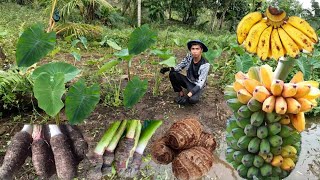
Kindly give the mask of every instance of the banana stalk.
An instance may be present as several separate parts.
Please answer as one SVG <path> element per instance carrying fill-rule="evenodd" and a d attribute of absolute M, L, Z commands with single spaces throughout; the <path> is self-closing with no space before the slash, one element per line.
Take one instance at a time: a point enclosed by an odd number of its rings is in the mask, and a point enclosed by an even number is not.
<path fill-rule="evenodd" d="M 289 73 L 290 73 L 296 62 L 296 60 L 292 58 L 289 57 L 289 58 L 282 59 L 278 61 L 278 64 L 274 72 L 274 79 L 279 79 L 285 81 L 285 80 L 287 77 Z"/>

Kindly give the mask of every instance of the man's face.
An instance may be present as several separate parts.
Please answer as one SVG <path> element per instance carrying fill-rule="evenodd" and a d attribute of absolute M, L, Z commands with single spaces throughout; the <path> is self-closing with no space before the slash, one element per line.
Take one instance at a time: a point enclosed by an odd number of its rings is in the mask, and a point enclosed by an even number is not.
<path fill-rule="evenodd" d="M 203 50 L 202 49 L 200 45 L 192 45 L 190 49 L 191 53 L 194 58 L 197 58 L 201 56 Z"/>

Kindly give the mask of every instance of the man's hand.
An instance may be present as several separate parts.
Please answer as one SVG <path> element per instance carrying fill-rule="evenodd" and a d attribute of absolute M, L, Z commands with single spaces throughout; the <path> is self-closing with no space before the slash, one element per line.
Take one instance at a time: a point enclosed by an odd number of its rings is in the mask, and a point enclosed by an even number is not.
<path fill-rule="evenodd" d="M 163 67 L 162 69 L 161 67 L 160 73 L 164 74 L 165 73 L 169 71 L 173 71 L 173 68 L 171 67 Z"/>
<path fill-rule="evenodd" d="M 186 95 L 186 96 L 181 97 L 179 101 L 178 100 L 178 104 L 184 105 L 188 103 L 189 101 L 189 96 Z"/>

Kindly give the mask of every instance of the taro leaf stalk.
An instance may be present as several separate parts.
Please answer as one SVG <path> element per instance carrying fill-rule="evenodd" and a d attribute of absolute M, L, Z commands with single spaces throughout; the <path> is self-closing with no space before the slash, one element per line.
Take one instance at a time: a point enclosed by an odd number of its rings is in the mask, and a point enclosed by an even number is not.
<path fill-rule="evenodd" d="M 142 158 L 144 151 L 147 146 L 148 142 L 157 129 L 161 126 L 162 122 L 161 120 L 151 120 L 147 121 L 144 121 L 144 126 L 139 139 L 137 146 L 133 155 L 132 161 L 130 165 L 130 169 L 127 175 L 127 177 L 135 177 L 138 172 L 140 171 L 140 167 L 142 163 Z"/>
<path fill-rule="evenodd" d="M 173 56 L 172 52 L 166 49 L 162 50 L 155 49 L 150 52 L 158 57 L 158 60 L 162 60 L 161 62 L 155 61 L 151 63 L 154 65 L 155 65 L 154 78 L 155 83 L 153 89 L 153 95 L 155 96 L 159 95 L 159 88 L 161 80 L 161 76 L 159 74 L 159 65 L 164 65 L 170 67 L 174 67 L 176 64 L 176 60 L 175 56 Z"/>
<path fill-rule="evenodd" d="M 103 159 L 102 172 L 103 176 L 109 176 L 115 173 L 112 165 L 113 165 L 114 157 L 114 151 L 116 148 L 120 139 L 122 136 L 126 128 L 127 122 L 127 120 L 123 120 L 122 119 L 121 124 L 116 133 L 112 138 L 112 139 L 109 144 L 105 150 L 103 155 Z"/>
<path fill-rule="evenodd" d="M 129 159 L 130 157 L 130 153 L 134 146 L 135 140 L 134 141 L 136 127 L 137 125 L 138 120 L 130 120 L 127 125 L 126 133 L 125 137 L 121 139 L 115 151 L 115 164 L 116 170 L 118 174 L 123 174 L 128 166 Z"/>
<path fill-rule="evenodd" d="M 101 179 L 102 177 L 102 173 L 103 159 L 103 155 L 107 146 L 109 145 L 117 131 L 121 123 L 121 121 L 114 121 L 109 127 L 100 140 L 93 151 L 94 152 L 90 152 L 87 156 L 91 164 L 91 166 L 89 170 L 87 175 L 88 179 Z"/>

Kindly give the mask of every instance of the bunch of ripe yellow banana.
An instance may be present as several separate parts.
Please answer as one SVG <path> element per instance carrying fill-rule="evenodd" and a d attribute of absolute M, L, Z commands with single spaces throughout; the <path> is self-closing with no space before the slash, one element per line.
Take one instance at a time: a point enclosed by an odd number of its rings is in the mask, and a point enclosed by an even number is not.
<path fill-rule="evenodd" d="M 237 27 L 237 40 L 239 44 L 243 44 L 245 48 L 249 53 L 253 53 L 258 55 L 260 59 L 265 60 L 268 58 L 273 58 L 277 60 L 281 57 L 288 55 L 292 57 L 296 58 L 300 52 L 300 51 L 304 50 L 308 52 L 312 52 L 313 50 L 314 44 L 318 43 L 319 40 L 315 31 L 310 25 L 310 24 L 300 17 L 294 16 L 287 17 L 286 12 L 281 10 L 271 7 L 267 8 L 265 14 L 263 14 L 260 12 L 252 12 L 246 15 L 239 23 Z"/>
<path fill-rule="evenodd" d="M 320 97 L 319 83 L 316 81 L 304 81 L 302 72 L 298 71 L 288 83 L 284 83 L 284 81 L 273 78 L 273 69 L 268 65 L 261 65 L 263 66 L 250 68 L 248 73 L 246 75 L 240 71 L 235 76 L 235 81 L 232 86 L 234 94 L 237 98 L 237 102 L 231 102 L 227 99 L 227 103 L 233 105 L 237 103 L 240 105 L 234 107 L 236 108 L 242 105 L 247 105 L 249 110 L 252 109 L 253 102 L 257 101 L 261 105 L 257 107 L 268 113 L 274 112 L 281 115 L 288 115 L 291 124 L 300 132 L 305 129 L 305 120 L 304 113 L 313 109 L 311 108 L 317 107 L 317 101 L 316 99 Z"/>

